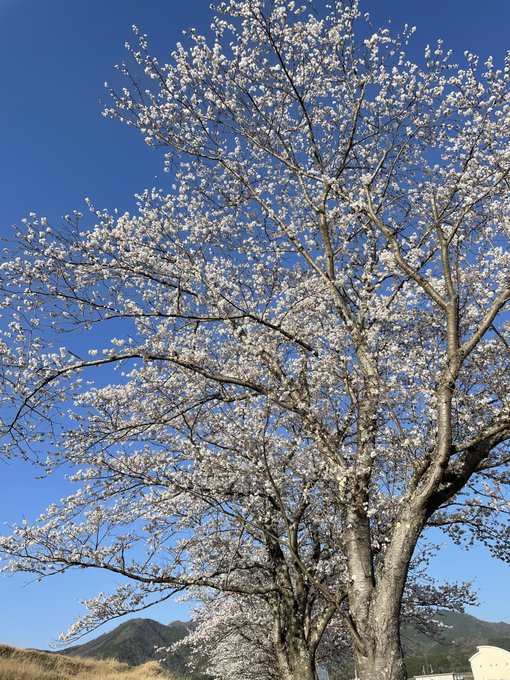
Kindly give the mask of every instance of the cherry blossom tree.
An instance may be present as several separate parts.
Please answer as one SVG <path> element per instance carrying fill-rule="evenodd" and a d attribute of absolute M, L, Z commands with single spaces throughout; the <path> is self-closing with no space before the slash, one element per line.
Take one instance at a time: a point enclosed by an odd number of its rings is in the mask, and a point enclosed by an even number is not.
<path fill-rule="evenodd" d="M 195 668 L 200 668 L 205 659 L 204 673 L 216 680 L 235 680 L 242 677 L 248 680 L 280 680 L 279 666 L 272 642 L 272 626 L 275 621 L 265 602 L 259 598 L 230 597 L 224 594 L 208 597 L 199 591 L 202 601 L 194 616 L 196 626 L 187 637 L 175 644 L 172 648 L 177 650 L 183 645 L 190 646 L 193 650 L 192 663 Z"/>
<path fill-rule="evenodd" d="M 195 668 L 203 670 L 207 675 L 216 680 L 279 680 L 281 663 L 278 657 L 278 631 L 274 629 L 277 619 L 266 602 L 259 598 L 234 596 L 225 593 L 215 594 L 199 590 L 191 594 L 192 599 L 198 597 L 199 604 L 194 611 L 194 627 L 188 636 L 162 652 L 177 651 L 184 646 L 193 650 L 191 665 Z M 351 674 L 352 667 L 345 627 L 337 617 L 329 624 L 317 650 L 316 660 L 319 665 L 324 663 Z"/>
<path fill-rule="evenodd" d="M 87 601 L 88 613 L 78 620 L 62 639 L 67 642 L 101 625 L 104 621 L 161 602 L 185 587 L 216 589 L 253 606 L 250 627 L 256 622 L 257 610 L 263 609 L 269 629 L 264 631 L 275 666 L 272 672 L 281 678 L 296 678 L 302 671 L 314 677 L 316 651 L 325 629 L 341 602 L 331 601 L 330 594 L 338 591 L 345 572 L 341 557 L 332 550 L 333 517 L 320 505 L 321 462 L 294 428 L 290 441 L 283 418 L 271 418 L 261 403 L 256 410 L 244 398 L 233 419 L 230 409 L 209 412 L 207 441 L 196 441 L 193 432 L 202 427 L 192 410 L 185 409 L 190 419 L 168 425 L 156 421 L 150 426 L 161 431 L 149 441 L 147 426 L 155 395 L 151 390 L 147 399 L 140 394 L 135 423 L 130 409 L 129 436 L 120 447 L 104 440 L 104 426 L 111 416 L 111 402 L 101 417 L 97 411 L 66 436 L 59 446 L 64 447 L 63 460 L 48 461 L 49 467 L 67 462 L 73 449 L 73 467 L 80 467 L 69 479 L 80 484 L 80 489 L 46 511 L 35 525 L 20 526 L 2 546 L 15 560 L 15 568 L 47 576 L 71 567 L 98 567 L 128 577 L 133 583 L 122 583 L 113 594 L 102 594 Z M 246 659 L 255 674 L 255 658 Z M 174 439 L 172 453 L 165 447 Z M 167 374 L 162 383 L 169 387 Z"/>
<path fill-rule="evenodd" d="M 128 576 L 133 584 L 91 603 L 94 622 L 139 607 L 188 585 L 233 592 L 243 584 L 242 596 L 276 594 L 293 662 L 281 678 L 313 679 L 310 649 L 290 642 L 305 639 L 306 620 L 289 613 L 314 611 L 317 635 L 335 611 L 347 629 L 359 680 L 405 679 L 399 628 L 408 577 L 419 540 L 430 528 L 446 530 L 457 541 L 482 541 L 502 560 L 510 557 L 506 524 L 510 427 L 508 317 L 509 283 L 510 56 L 500 69 L 467 53 L 464 67 L 454 66 L 441 44 L 426 50 L 422 66 L 405 56 L 412 28 L 393 38 L 387 29 L 372 31 L 355 3 L 334 2 L 324 17 L 290 0 L 231 0 L 218 6 L 211 40 L 192 32 L 163 66 L 151 54 L 143 34 L 131 52 L 133 65 L 121 65 L 128 86 L 113 94 L 109 114 L 139 129 L 147 142 L 164 148 L 169 190 L 146 190 L 134 215 L 91 210 L 95 225 L 83 229 L 78 214 L 57 228 L 34 215 L 26 220 L 2 269 L 10 324 L 3 337 L 15 359 L 6 369 L 5 450 L 40 457 L 49 472 L 62 468 L 79 488 L 33 523 L 17 527 L 0 545 L 15 569 L 51 573 L 74 567 L 101 567 Z"/>

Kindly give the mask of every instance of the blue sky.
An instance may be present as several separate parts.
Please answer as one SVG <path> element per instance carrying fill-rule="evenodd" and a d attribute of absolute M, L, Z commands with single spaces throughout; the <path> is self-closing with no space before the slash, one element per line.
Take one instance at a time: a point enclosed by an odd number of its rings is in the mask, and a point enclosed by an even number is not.
<path fill-rule="evenodd" d="M 193 26 L 205 32 L 210 23 L 209 0 L 43 0 L 0 0 L 0 234 L 8 234 L 11 226 L 32 211 L 56 221 L 61 216 L 84 208 L 84 198 L 89 196 L 97 207 L 131 209 L 134 194 L 149 186 L 166 185 L 159 152 L 148 149 L 135 131 L 102 117 L 100 99 L 106 99 L 103 83 L 114 78 L 114 65 L 124 57 L 124 42 L 130 39 L 132 23 L 148 34 L 153 51 L 162 59 L 172 50 L 183 29 Z M 507 0 L 433 0 L 418 2 L 411 0 L 366 0 L 361 9 L 370 12 L 375 26 L 390 18 L 396 30 L 406 23 L 418 26 L 412 49 L 421 52 L 424 45 L 441 37 L 459 60 L 466 49 L 484 58 L 492 53 L 498 62 L 509 47 L 510 5 Z M 47 648 L 81 611 L 79 600 L 112 587 L 116 580 L 103 574 L 79 572 L 36 583 L 28 576 L 0 577 L 0 643 Z M 510 567 L 492 561 L 483 550 L 462 551 L 446 547 L 433 567 L 435 576 L 476 580 L 481 606 L 470 612 L 486 620 L 510 620 Z M 0 463 L 0 523 L 33 517 L 62 492 L 56 480 L 34 480 L 31 468 L 17 463 Z M 166 603 L 144 614 L 165 622 L 188 616 L 185 607 Z"/>

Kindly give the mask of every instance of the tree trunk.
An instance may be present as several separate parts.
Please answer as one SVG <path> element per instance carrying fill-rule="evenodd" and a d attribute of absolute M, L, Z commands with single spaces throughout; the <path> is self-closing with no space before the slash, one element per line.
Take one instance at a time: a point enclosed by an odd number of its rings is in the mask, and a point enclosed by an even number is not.
<path fill-rule="evenodd" d="M 305 656 L 295 656 L 289 653 L 281 655 L 277 653 L 279 674 L 281 680 L 317 680 L 317 676 L 315 670 L 315 664 L 313 659 L 308 658 Z"/>
<path fill-rule="evenodd" d="M 347 535 L 350 540 L 347 546 L 349 574 L 351 581 L 351 591 L 349 595 L 349 609 L 352 625 L 351 631 L 356 672 L 359 680 L 407 680 L 400 638 L 400 610 L 410 562 L 418 539 L 426 519 L 426 513 L 423 501 L 412 505 L 408 503 L 401 506 L 400 515 L 395 522 L 391 539 L 383 559 L 374 570 L 373 555 L 370 548 L 368 523 L 361 512 L 352 511 L 349 520 L 351 530 Z"/>
<path fill-rule="evenodd" d="M 399 637 L 398 630 L 392 630 L 390 625 L 390 629 L 382 630 L 380 635 L 375 633 L 372 645 L 367 645 L 366 653 L 362 655 L 360 651 L 355 651 L 355 666 L 358 680 L 406 680 L 407 676 Z"/>
<path fill-rule="evenodd" d="M 308 646 L 305 639 L 297 634 L 297 631 L 287 631 L 291 635 L 282 635 L 282 630 L 277 623 L 274 639 L 274 646 L 276 657 L 278 664 L 278 669 L 281 680 L 317 680 L 315 668 L 315 654 Z"/>
<path fill-rule="evenodd" d="M 313 658 L 307 650 L 301 650 L 291 655 L 291 664 L 292 680 L 316 680 L 317 677 L 315 671 L 315 663 Z"/>

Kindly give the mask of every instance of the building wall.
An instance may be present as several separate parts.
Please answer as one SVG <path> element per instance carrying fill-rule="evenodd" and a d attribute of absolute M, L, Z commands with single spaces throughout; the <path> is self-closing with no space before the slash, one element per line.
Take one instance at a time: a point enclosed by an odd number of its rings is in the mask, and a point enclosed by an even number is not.
<path fill-rule="evenodd" d="M 427 675 L 415 676 L 414 680 L 466 680 L 465 675 L 461 673 L 442 673 L 438 674 L 431 674 Z"/>
<path fill-rule="evenodd" d="M 474 680 L 510 680 L 510 652 L 497 647 L 487 646 L 479 646 L 477 652 L 470 659 Z"/>

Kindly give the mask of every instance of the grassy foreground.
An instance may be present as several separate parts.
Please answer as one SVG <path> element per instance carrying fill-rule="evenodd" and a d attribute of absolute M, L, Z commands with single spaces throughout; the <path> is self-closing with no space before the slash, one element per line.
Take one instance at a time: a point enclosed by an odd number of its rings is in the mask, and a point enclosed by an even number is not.
<path fill-rule="evenodd" d="M 86 659 L 74 658 L 31 650 L 19 649 L 0 644 L 0 680 L 180 680 L 160 667 L 159 662 L 152 661 L 136 667 L 110 660 L 100 661 Z"/>

